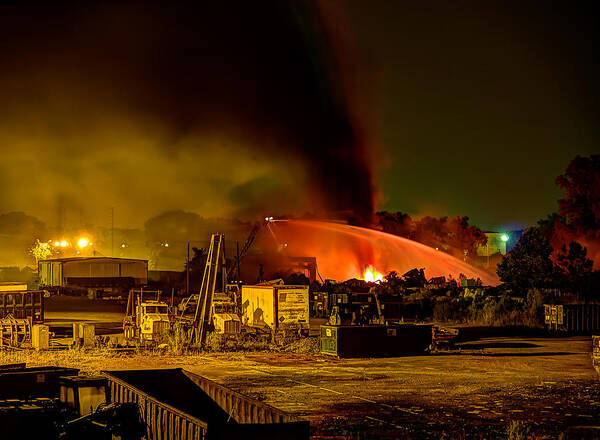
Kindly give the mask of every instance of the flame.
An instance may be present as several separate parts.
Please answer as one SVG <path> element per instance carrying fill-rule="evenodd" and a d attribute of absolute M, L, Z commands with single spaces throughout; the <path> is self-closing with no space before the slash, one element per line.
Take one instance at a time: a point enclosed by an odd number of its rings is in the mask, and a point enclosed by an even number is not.
<path fill-rule="evenodd" d="M 379 272 L 371 265 L 365 271 L 363 277 L 364 280 L 368 282 L 373 282 L 378 283 L 382 281 L 383 279 L 383 274 Z"/>

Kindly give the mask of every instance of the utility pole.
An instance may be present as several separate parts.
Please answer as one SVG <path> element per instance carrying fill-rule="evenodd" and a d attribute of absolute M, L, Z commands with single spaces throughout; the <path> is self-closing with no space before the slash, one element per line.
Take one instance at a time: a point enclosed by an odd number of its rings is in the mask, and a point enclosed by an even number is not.
<path fill-rule="evenodd" d="M 239 281 L 241 277 L 240 268 L 240 258 L 239 245 L 239 241 L 236 241 L 236 260 L 237 270 L 237 274 L 235 282 L 239 285 L 240 284 Z"/>
<path fill-rule="evenodd" d="M 114 257 L 114 207 L 111 207 L 111 257 Z"/>
<path fill-rule="evenodd" d="M 187 248 L 186 269 L 186 296 L 189 297 L 190 295 L 189 275 L 190 257 L 190 243 L 188 240 L 187 244 Z"/>

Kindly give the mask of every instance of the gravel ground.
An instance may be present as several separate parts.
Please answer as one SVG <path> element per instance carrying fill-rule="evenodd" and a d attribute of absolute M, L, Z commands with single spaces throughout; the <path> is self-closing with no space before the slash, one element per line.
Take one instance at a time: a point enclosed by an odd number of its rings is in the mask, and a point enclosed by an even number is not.
<path fill-rule="evenodd" d="M 314 439 L 426 438 L 506 438 L 507 424 L 516 420 L 525 422 L 538 438 L 555 438 L 569 425 L 600 425 L 600 384 L 591 363 L 591 342 L 589 337 L 555 338 L 505 338 L 484 339 L 459 345 L 459 349 L 430 355 L 377 359 L 339 359 L 310 354 L 260 352 L 244 353 L 216 353 L 186 356 L 174 356 L 158 353 L 117 353 L 106 351 L 81 352 L 72 350 L 38 353 L 25 351 L 0 354 L 0 363 L 26 362 L 30 365 L 54 365 L 76 367 L 86 372 L 115 369 L 164 368 L 181 367 L 208 377 L 276 407 L 304 417 L 311 421 L 312 433 Z"/>

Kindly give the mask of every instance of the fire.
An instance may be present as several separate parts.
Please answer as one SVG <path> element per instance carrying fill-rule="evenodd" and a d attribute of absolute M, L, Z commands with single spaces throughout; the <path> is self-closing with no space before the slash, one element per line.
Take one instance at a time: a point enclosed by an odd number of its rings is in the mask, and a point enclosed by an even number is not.
<path fill-rule="evenodd" d="M 375 282 L 377 283 L 382 281 L 383 279 L 383 274 L 375 270 L 375 269 L 371 264 L 365 271 L 363 277 L 364 280 L 368 282 Z"/>

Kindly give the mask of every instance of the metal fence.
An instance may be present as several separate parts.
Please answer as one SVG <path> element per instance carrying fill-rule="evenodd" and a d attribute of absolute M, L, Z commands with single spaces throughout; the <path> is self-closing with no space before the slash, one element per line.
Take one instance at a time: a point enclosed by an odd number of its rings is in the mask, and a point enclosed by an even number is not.
<path fill-rule="evenodd" d="M 591 334 L 589 333 L 600 331 L 600 305 L 596 304 L 577 304 L 549 305 L 544 305 L 546 327 L 550 330 L 556 330 L 576 334 Z"/>

